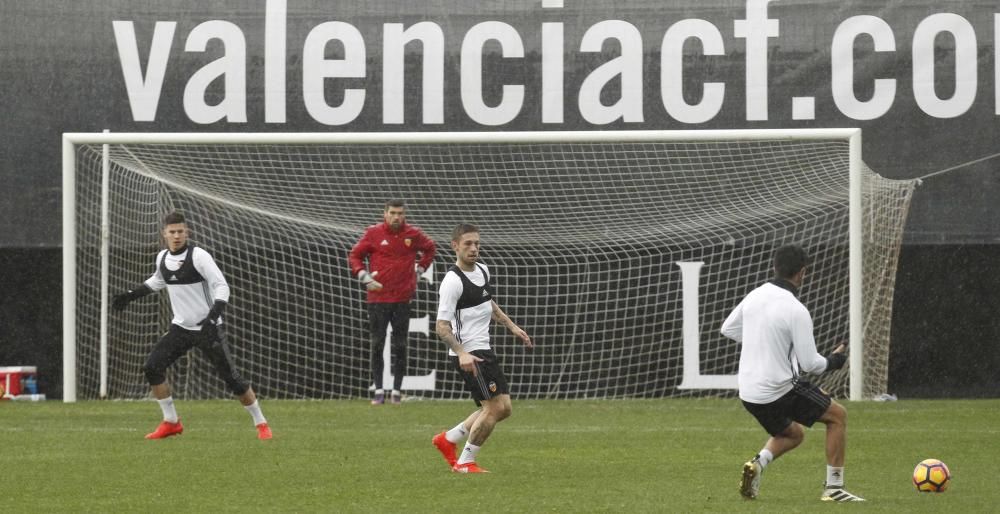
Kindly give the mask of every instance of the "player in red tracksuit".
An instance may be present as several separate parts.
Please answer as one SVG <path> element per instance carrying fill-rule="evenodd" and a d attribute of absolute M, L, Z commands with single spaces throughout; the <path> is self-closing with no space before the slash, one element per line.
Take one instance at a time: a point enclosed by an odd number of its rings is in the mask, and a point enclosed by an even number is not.
<path fill-rule="evenodd" d="M 383 350 L 388 324 L 392 325 L 391 345 L 393 384 L 391 400 L 394 405 L 400 403 L 400 391 L 407 366 L 407 342 L 410 314 L 410 304 L 415 292 L 418 276 L 431 266 L 436 250 L 435 242 L 417 227 L 406 223 L 405 204 L 402 200 L 391 200 L 385 203 L 384 222 L 369 227 L 349 253 L 349 263 L 352 275 L 356 276 L 366 287 L 371 337 L 371 350 L 372 372 L 375 388 L 372 404 L 384 404 L 383 373 L 384 364 Z"/>

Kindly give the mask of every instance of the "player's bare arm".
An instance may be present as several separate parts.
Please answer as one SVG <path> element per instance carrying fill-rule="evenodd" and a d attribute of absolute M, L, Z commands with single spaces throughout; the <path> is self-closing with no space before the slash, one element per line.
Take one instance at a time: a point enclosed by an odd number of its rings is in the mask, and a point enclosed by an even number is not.
<path fill-rule="evenodd" d="M 438 337 L 449 346 L 452 351 L 458 356 L 460 368 L 471 373 L 476 374 L 476 370 L 475 363 L 483 360 L 465 351 L 461 344 L 454 335 L 452 328 L 451 322 L 446 320 L 437 320 L 435 327 Z"/>
<path fill-rule="evenodd" d="M 498 323 L 503 324 L 510 332 L 521 340 L 525 346 L 530 348 L 534 346 L 532 341 L 526 332 L 513 322 L 503 311 L 495 301 L 491 301 L 492 309 L 492 319 Z"/>

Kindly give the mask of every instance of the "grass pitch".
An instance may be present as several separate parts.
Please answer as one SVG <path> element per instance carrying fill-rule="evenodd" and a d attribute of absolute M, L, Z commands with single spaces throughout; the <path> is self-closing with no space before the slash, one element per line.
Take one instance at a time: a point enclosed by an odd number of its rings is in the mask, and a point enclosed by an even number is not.
<path fill-rule="evenodd" d="M 429 441 L 435 433 L 453 426 L 474 408 L 471 402 L 424 401 L 374 407 L 363 401 L 261 401 L 276 439 L 259 442 L 249 416 L 236 401 L 177 401 L 185 434 L 156 442 L 142 438 L 158 424 L 160 411 L 154 402 L 82 402 L 77 404 L 0 402 L 0 502 L 8 512 L 505 512 L 804 512 L 808 511 L 921 512 L 997 512 L 1000 492 L 992 479 L 1000 457 L 1000 400 L 867 402 L 846 404 L 849 414 L 846 478 L 849 490 L 870 500 L 863 504 L 833 505 L 818 501 L 825 476 L 822 425 L 813 426 L 801 447 L 768 466 L 758 501 L 744 501 L 736 490 L 742 464 L 761 447 L 767 436 L 735 400 L 516 401 L 512 418 L 500 423 L 481 453 L 479 463 L 493 472 L 485 475 L 453 475 Z M 942 494 L 917 493 L 909 480 L 913 466 L 928 456 L 945 461 L 954 475 L 950 489 Z"/>

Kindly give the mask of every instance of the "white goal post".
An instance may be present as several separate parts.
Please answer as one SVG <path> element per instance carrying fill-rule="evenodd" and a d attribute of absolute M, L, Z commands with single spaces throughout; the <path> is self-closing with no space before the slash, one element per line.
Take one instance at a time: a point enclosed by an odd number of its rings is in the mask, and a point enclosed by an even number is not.
<path fill-rule="evenodd" d="M 738 349 L 721 340 L 717 329 L 692 324 L 714 323 L 769 271 L 768 250 L 785 241 L 821 249 L 817 271 L 834 277 L 811 276 L 803 293 L 818 327 L 834 326 L 816 339 L 825 353 L 841 334 L 850 340 L 849 371 L 833 379 L 852 401 L 885 392 L 892 291 L 903 225 L 915 182 L 887 180 L 871 172 L 862 161 L 860 129 L 756 130 L 406 133 L 66 133 L 63 137 L 63 399 L 69 403 L 81 398 L 137 397 L 144 383 L 138 369 L 158 330 L 169 320 L 162 302 L 109 327 L 108 299 L 117 285 L 142 282 L 152 270 L 157 221 L 169 210 L 195 211 L 193 241 L 232 256 L 221 267 L 228 278 L 234 269 L 280 267 L 282 277 L 312 291 L 288 293 L 276 277 L 257 298 L 289 302 L 262 308 L 247 300 L 233 312 L 233 330 L 248 319 L 264 320 L 240 333 L 247 341 L 262 333 L 262 345 L 237 356 L 267 396 L 279 398 L 334 398 L 364 396 L 368 381 L 365 327 L 318 321 L 337 309 L 361 319 L 363 298 L 342 262 L 345 243 L 379 220 L 383 201 L 400 196 L 408 202 L 410 219 L 438 241 L 438 278 L 452 259 L 447 242 L 450 227 L 459 222 L 477 222 L 483 227 L 484 259 L 509 281 L 499 297 L 540 336 L 540 356 L 513 356 L 524 397 L 645 397 L 707 388 L 703 394 L 731 394 Z M 655 303 L 646 298 L 681 271 L 681 262 L 708 262 L 710 283 L 699 286 L 698 277 L 685 276 L 684 307 L 677 280 Z M 258 257 L 223 231 L 240 232 L 246 224 L 256 249 L 274 233 L 301 234 Z M 190 397 L 212 397 L 222 392 L 195 363 L 184 374 Z M 417 349 L 417 367 L 426 370 L 445 358 L 431 331 L 427 348 Z M 459 383 L 450 378 L 435 391 L 413 393 L 414 397 L 451 398 Z M 129 370 L 115 382 L 132 381 L 137 388 L 109 390 L 109 376 L 118 366 Z M 417 294 L 428 312 L 436 299 L 435 288 L 426 285 Z M 697 296 L 711 295 L 711 306 L 700 319 Z M 328 232 L 344 241 L 327 247 L 322 240 Z M 144 220 L 123 235 L 116 232 L 139 217 Z M 309 383 L 283 385 L 306 373 Z M 225 226 L 212 228 L 213 217 L 227 218 Z M 315 311 L 296 317 L 302 303 Z M 877 350 L 865 345 L 877 333 Z M 875 285 L 879 293 L 866 297 L 866 288 Z M 639 293 L 622 293 L 640 282 Z M 550 270 L 533 260 L 554 262 Z"/>

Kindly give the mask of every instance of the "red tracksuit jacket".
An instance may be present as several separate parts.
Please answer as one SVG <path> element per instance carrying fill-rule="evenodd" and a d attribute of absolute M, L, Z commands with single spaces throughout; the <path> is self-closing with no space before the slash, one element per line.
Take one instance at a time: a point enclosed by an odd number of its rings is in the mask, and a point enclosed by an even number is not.
<path fill-rule="evenodd" d="M 352 276 L 357 277 L 358 272 L 365 268 L 365 259 L 368 259 L 368 270 L 383 287 L 379 290 L 368 290 L 366 300 L 370 303 L 395 303 L 408 302 L 413 298 L 416 286 L 415 262 L 424 269 L 429 269 L 436 251 L 436 243 L 417 227 L 404 223 L 398 232 L 392 232 L 384 222 L 368 228 L 350 252 L 349 261 Z M 416 260 L 418 252 L 421 254 L 418 263 Z"/>

